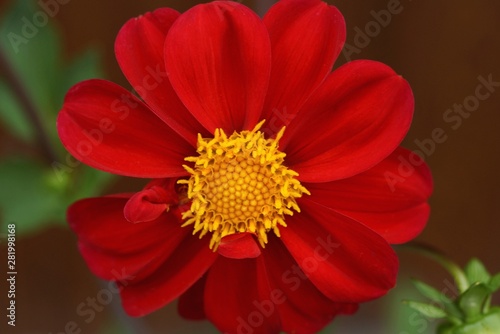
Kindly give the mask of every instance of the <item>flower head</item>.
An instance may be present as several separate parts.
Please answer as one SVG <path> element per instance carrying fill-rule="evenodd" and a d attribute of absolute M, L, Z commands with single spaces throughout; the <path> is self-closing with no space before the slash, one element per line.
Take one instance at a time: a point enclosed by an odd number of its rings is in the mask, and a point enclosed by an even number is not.
<path fill-rule="evenodd" d="M 119 65 L 138 95 L 105 80 L 88 80 L 75 85 L 68 93 L 58 119 L 58 131 L 63 144 L 80 161 L 107 172 L 152 180 L 139 192 L 79 200 L 68 209 L 68 221 L 78 237 L 80 251 L 92 271 L 101 278 L 118 282 L 124 308 L 131 316 L 145 315 L 179 298 L 179 313 L 189 319 L 209 318 L 221 331 L 232 333 L 316 333 L 337 315 L 353 313 L 358 304 L 384 295 L 395 284 L 398 262 L 390 244 L 410 241 L 424 228 L 429 212 L 427 201 L 432 189 L 430 171 L 421 159 L 409 172 L 401 173 L 401 164 L 416 160 L 414 154 L 398 146 L 410 126 L 413 110 L 413 96 L 408 83 L 387 66 L 374 61 L 354 61 L 330 72 L 345 40 L 345 20 L 336 8 L 318 0 L 281 0 L 261 19 L 242 4 L 222 0 L 196 6 L 182 14 L 166 7 L 128 21 L 119 32 L 114 49 Z"/>
<path fill-rule="evenodd" d="M 285 154 L 278 150 L 278 142 L 284 131 L 279 132 L 274 139 L 267 139 L 259 130 L 263 122 L 261 122 L 251 131 L 236 132 L 228 138 L 222 129 L 216 129 L 214 139 L 199 138 L 197 151 L 201 156 L 185 158 L 194 163 L 194 169 L 188 166 L 183 166 L 192 176 L 187 180 L 179 180 L 178 184 L 188 184 L 188 196 L 192 201 L 191 208 L 183 213 L 184 226 L 194 224 L 194 233 L 200 231 L 200 238 L 208 232 L 212 232 L 210 247 L 216 249 L 225 236 L 248 232 L 253 234 L 263 248 L 267 242 L 267 234 L 271 229 L 279 237 L 279 225 L 286 227 L 285 215 L 293 215 L 293 210 L 301 212 L 295 199 L 301 197 L 303 193 L 310 194 L 295 177 L 297 173 L 283 165 Z"/>

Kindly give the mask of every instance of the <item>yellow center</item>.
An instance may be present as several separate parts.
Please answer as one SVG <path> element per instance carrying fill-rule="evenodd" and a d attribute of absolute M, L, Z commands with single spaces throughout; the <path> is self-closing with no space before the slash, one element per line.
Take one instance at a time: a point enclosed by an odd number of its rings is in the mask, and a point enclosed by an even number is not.
<path fill-rule="evenodd" d="M 278 150 L 278 142 L 285 130 L 284 126 L 274 139 L 266 139 L 263 132 L 259 131 L 264 120 L 251 131 L 234 132 L 229 138 L 222 129 L 216 129 L 214 138 L 208 139 L 198 136 L 197 151 L 199 156 L 184 159 L 194 163 L 194 167 L 183 166 L 192 176 L 188 179 L 179 180 L 178 183 L 188 185 L 187 196 L 192 201 L 190 209 L 182 214 L 185 222 L 182 226 L 194 225 L 193 234 L 200 232 L 200 238 L 209 232 L 213 233 L 209 247 L 215 251 L 223 238 L 232 234 L 248 232 L 254 234 L 263 248 L 267 242 L 267 233 L 272 230 L 279 238 L 279 226 L 286 227 L 285 215 L 293 215 L 293 210 L 300 212 L 296 199 L 310 192 L 296 179 L 297 173 L 283 165 L 286 154 Z"/>

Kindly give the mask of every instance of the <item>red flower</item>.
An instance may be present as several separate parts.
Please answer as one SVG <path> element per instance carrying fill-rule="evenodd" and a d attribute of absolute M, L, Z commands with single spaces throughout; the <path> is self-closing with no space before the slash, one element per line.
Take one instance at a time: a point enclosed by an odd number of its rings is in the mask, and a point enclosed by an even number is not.
<path fill-rule="evenodd" d="M 101 278 L 118 282 L 125 311 L 134 316 L 146 315 L 178 298 L 180 315 L 194 319 L 207 318 L 225 333 L 316 333 L 336 315 L 353 313 L 359 303 L 383 296 L 395 283 L 399 261 L 389 244 L 403 243 L 420 234 L 430 213 L 427 201 L 432 189 L 430 172 L 425 164 L 409 151 L 398 147 L 410 125 L 414 104 L 411 90 L 407 82 L 383 64 L 371 61 L 353 61 L 330 73 L 345 40 L 345 23 L 337 9 L 318 0 L 282 0 L 272 7 L 262 20 L 244 6 L 228 0 L 199 5 L 181 15 L 166 7 L 128 21 L 119 33 L 114 47 L 119 64 L 140 98 L 109 81 L 91 80 L 77 84 L 68 93 L 58 119 L 58 131 L 64 145 L 79 160 L 91 166 L 114 174 L 153 179 L 140 193 L 81 200 L 69 207 L 68 220 L 79 239 L 79 248 L 90 269 Z"/>

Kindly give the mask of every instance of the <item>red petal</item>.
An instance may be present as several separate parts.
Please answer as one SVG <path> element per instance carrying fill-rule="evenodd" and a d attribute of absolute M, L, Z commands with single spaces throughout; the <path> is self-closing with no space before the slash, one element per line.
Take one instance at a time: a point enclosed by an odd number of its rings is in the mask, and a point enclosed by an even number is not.
<path fill-rule="evenodd" d="M 357 304 L 349 304 L 337 303 L 329 299 L 315 287 L 305 275 L 278 238 L 272 237 L 263 253 L 268 271 L 268 277 L 273 291 L 269 299 L 275 304 L 280 317 L 283 331 L 287 333 L 316 333 L 331 321 L 337 314 L 351 314 L 357 310 Z"/>
<path fill-rule="evenodd" d="M 66 96 L 63 108 L 59 114 L 57 122 L 57 127 L 61 140 L 70 153 L 85 164 L 104 171 L 127 176 L 144 177 L 169 177 L 187 175 L 182 165 L 185 157 L 193 154 L 193 147 L 176 134 L 157 117 L 139 100 L 124 89 L 110 82 L 96 79 L 82 82 L 72 87 Z"/>
<path fill-rule="evenodd" d="M 253 258 L 258 257 L 261 253 L 261 248 L 256 242 L 251 233 L 239 233 L 224 237 L 221 242 L 217 250 L 219 254 L 228 258 L 237 259 Z"/>
<path fill-rule="evenodd" d="M 123 306 L 126 312 L 132 316 L 142 316 L 150 313 L 168 304 L 185 292 L 202 277 L 218 256 L 209 247 L 209 238 L 205 238 L 200 240 L 196 237 L 190 236 L 185 239 L 175 250 L 158 270 L 154 274 L 136 284 L 133 282 L 127 285 L 120 284 L 122 288 L 121 294 Z"/>
<path fill-rule="evenodd" d="M 230 133 L 254 127 L 259 119 L 268 85 L 271 59 L 269 38 L 266 28 L 256 14 L 244 6 L 232 1 L 219 1 L 196 6 L 185 13 L 174 23 L 167 37 L 165 46 L 166 68 L 171 82 L 178 95 L 186 106 L 212 134 L 216 128 L 221 128 Z"/>
<path fill-rule="evenodd" d="M 330 6 L 319 0 L 282 0 L 275 4 L 268 12 L 264 18 L 264 22 L 268 28 L 271 40 L 273 62 L 269 90 L 262 118 L 267 119 L 272 132 L 277 132 L 283 125 L 287 125 L 310 95 L 324 80 L 331 70 L 335 61 L 341 50 L 346 38 L 346 32 L 345 23 L 342 15 L 334 6 Z"/>
<path fill-rule="evenodd" d="M 414 102 L 411 89 L 407 82 L 386 65 L 371 61 L 354 61 L 343 66 L 332 73 L 323 84 L 307 102 L 285 132 L 280 144 L 281 148 L 287 152 L 287 163 L 298 173 L 300 181 L 315 182 L 325 182 L 350 177 L 368 169 L 381 161 L 394 151 L 404 137 L 410 125 L 413 113 Z"/>
<path fill-rule="evenodd" d="M 221 332 L 230 333 L 275 334 L 280 333 L 279 318 L 273 304 L 269 301 L 270 291 L 265 267 L 262 258 L 237 260 L 219 257 L 209 272 L 205 289 L 205 309 L 207 317 Z"/>
<path fill-rule="evenodd" d="M 204 308 L 204 295 L 206 280 L 206 275 L 205 275 L 200 279 L 192 286 L 182 295 L 180 297 L 178 303 L 178 311 L 181 316 L 189 320 L 201 320 L 206 318 Z"/>
<path fill-rule="evenodd" d="M 432 179 L 430 171 L 427 165 L 413 153 L 402 148 L 398 148 L 393 154 L 374 167 L 362 173 L 347 179 L 325 183 L 312 183 L 303 185 L 311 192 L 311 200 L 333 209 L 361 222 L 381 235 L 390 243 L 404 243 L 416 237 L 425 226 L 429 215 L 429 207 L 427 201 L 432 191 Z"/>
<path fill-rule="evenodd" d="M 317 288 L 333 301 L 345 303 L 360 303 L 380 297 L 395 285 L 398 267 L 398 261 L 395 253 L 386 241 L 380 236 L 368 228 L 353 220 L 323 206 L 302 198 L 299 204 L 302 212 L 289 218 L 287 222 L 288 227 L 280 229 L 282 240 L 303 271 Z"/>
<path fill-rule="evenodd" d="M 82 256 L 90 270 L 96 276 L 105 280 L 127 282 L 138 282 L 151 275 L 158 269 L 169 255 L 169 251 L 171 251 L 171 246 L 166 245 L 165 243 L 156 245 L 147 249 L 127 254 L 117 254 L 100 248 L 84 242 L 78 242 L 78 248 Z"/>
<path fill-rule="evenodd" d="M 134 223 L 147 222 L 158 218 L 162 214 L 166 212 L 169 208 L 169 204 L 172 203 L 172 198 L 163 187 L 156 186 L 152 187 L 141 191 L 133 195 L 126 204 L 124 210 L 124 214 L 127 220 Z"/>
<path fill-rule="evenodd" d="M 123 72 L 136 91 L 156 114 L 175 131 L 195 146 L 197 138 L 197 133 L 207 134 L 203 127 L 185 107 L 180 100 L 171 85 L 165 69 L 164 58 L 164 43 L 168 32 L 174 21 L 179 17 L 179 13 L 169 8 L 160 8 L 151 13 L 147 13 L 137 18 L 130 19 L 119 31 L 115 44 L 115 54 Z"/>
<path fill-rule="evenodd" d="M 70 206 L 67 217 L 70 226 L 78 237 L 80 250 L 89 267 L 95 275 L 107 280 L 139 280 L 151 274 L 177 246 L 189 231 L 180 227 L 181 223 L 171 214 L 165 214 L 155 221 L 136 224 L 131 223 L 124 218 L 123 210 L 128 198 L 108 197 L 83 199 Z"/>
<path fill-rule="evenodd" d="M 400 244 L 405 243 L 413 239 L 419 235 L 425 227 L 430 215 L 430 207 L 428 203 L 421 203 L 421 204 L 399 211 L 387 213 L 375 212 L 358 212 L 339 210 L 337 211 L 358 221 L 373 230 L 384 238 L 391 244 Z"/>

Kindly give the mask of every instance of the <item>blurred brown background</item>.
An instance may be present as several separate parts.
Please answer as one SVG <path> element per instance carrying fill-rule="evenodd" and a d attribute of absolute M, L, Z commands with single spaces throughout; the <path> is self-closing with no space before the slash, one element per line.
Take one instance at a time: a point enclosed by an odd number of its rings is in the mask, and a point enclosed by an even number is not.
<path fill-rule="evenodd" d="M 346 17 L 348 35 L 347 40 L 352 52 L 342 54 L 336 66 L 350 59 L 374 59 L 388 64 L 409 81 L 413 88 L 416 101 L 416 109 L 413 125 L 404 143 L 409 149 L 418 149 L 414 141 L 429 142 L 434 129 L 442 128 L 446 136 L 446 141 L 435 144 L 434 152 L 425 156 L 432 169 L 435 181 L 435 191 L 431 200 L 432 214 L 428 227 L 418 239 L 440 248 L 462 265 L 472 256 L 480 257 L 492 272 L 500 272 L 500 176 L 500 86 L 470 114 L 470 118 L 462 118 L 460 126 L 443 118 L 448 109 L 465 101 L 471 102 L 479 82 L 478 77 L 489 78 L 500 83 L 500 2 L 493 0 L 460 1 L 388 0 L 346 1 L 328 1 L 336 5 Z M 64 333 L 66 322 L 75 320 L 84 333 L 97 333 L 99 327 L 108 322 L 112 315 L 111 306 L 96 314 L 96 320 L 87 324 L 75 313 L 76 307 L 88 297 L 95 297 L 102 287 L 88 271 L 76 249 L 75 237 L 66 229 L 54 228 L 21 240 L 17 244 L 18 260 L 18 319 L 15 333 Z M 167 6 L 183 11 L 200 1 L 162 1 L 158 0 L 126 1 L 73 0 L 60 7 L 60 11 L 54 19 L 62 31 L 68 57 L 75 56 L 89 46 L 96 46 L 105 56 L 105 72 L 112 81 L 128 86 L 115 61 L 113 53 L 113 41 L 120 27 L 128 19 L 161 6 Z M 413 275 L 442 286 L 445 273 L 432 263 L 418 256 L 401 253 L 401 279 Z M 156 332 L 171 333 L 185 333 L 184 328 L 191 328 L 192 332 L 208 332 L 203 325 L 182 323 L 175 315 L 175 308 L 171 306 L 146 318 L 146 325 Z M 397 8 L 386 28 L 376 22 L 374 13 L 389 8 Z M 382 311 L 372 316 L 379 304 L 367 305 L 363 314 L 373 321 L 384 322 L 388 316 Z M 368 43 L 360 43 L 359 31 L 365 31 L 371 29 Z M 345 325 L 337 333 L 354 333 L 343 328 L 356 324 L 353 320 L 345 319 Z M 161 331 L 167 318 L 172 322 L 168 329 Z M 244 4 L 255 8 L 255 2 L 245 0 Z M 0 319 L 2 329 L 6 319 Z M 379 333 L 373 329 L 365 333 Z M 3 1 L 0 10 L 6 5 Z"/>

